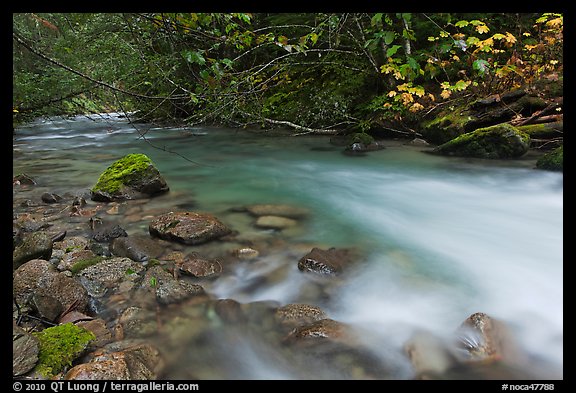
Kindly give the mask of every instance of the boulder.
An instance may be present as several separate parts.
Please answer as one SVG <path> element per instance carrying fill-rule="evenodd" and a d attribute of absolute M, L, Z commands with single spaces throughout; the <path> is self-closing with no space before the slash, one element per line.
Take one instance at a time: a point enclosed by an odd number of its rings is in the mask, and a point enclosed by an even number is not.
<path fill-rule="evenodd" d="M 137 199 L 145 197 L 154 196 L 168 191 L 169 187 L 152 161 L 145 154 L 129 154 L 110 165 L 100 176 L 97 182 L 91 189 L 91 200 L 106 202 L 132 199 Z"/>
<path fill-rule="evenodd" d="M 34 232 L 24 237 L 19 245 L 15 249 L 13 253 L 13 269 L 16 269 L 26 262 L 35 259 L 42 259 L 49 260 L 52 254 L 52 249 L 53 245 L 52 236 L 44 232 Z"/>
<path fill-rule="evenodd" d="M 191 212 L 170 212 L 153 219 L 149 226 L 149 231 L 151 235 L 166 240 L 174 241 L 190 245 L 195 245 L 205 243 L 222 237 L 233 232 L 226 225 L 221 222 L 214 216 L 207 213 Z"/>
<path fill-rule="evenodd" d="M 148 262 L 150 259 L 157 258 L 163 253 L 165 248 L 159 243 L 158 239 L 154 239 L 146 235 L 133 235 L 126 237 L 120 237 L 113 239 L 110 246 L 110 250 L 115 256 L 126 257 L 138 262 Z"/>
<path fill-rule="evenodd" d="M 314 247 L 310 252 L 302 257 L 298 262 L 298 270 L 305 272 L 311 272 L 326 275 L 339 275 L 343 270 L 344 266 L 350 262 L 350 256 L 347 250 L 340 250 L 335 248 L 331 248 L 327 250 L 324 250 Z"/>
<path fill-rule="evenodd" d="M 14 271 L 13 280 L 13 296 L 20 306 L 28 304 L 32 306 L 33 296 L 49 296 L 59 301 L 63 309 L 75 309 L 79 311 L 84 311 L 88 303 L 88 294 L 86 290 L 80 283 L 60 272 L 48 261 L 39 259 L 35 259 L 27 262 Z"/>
<path fill-rule="evenodd" d="M 158 376 L 163 366 L 163 360 L 158 349 L 150 344 L 144 343 L 130 343 L 129 346 L 115 350 L 115 346 L 111 345 L 107 346 L 103 351 L 92 358 L 90 362 L 77 365 L 71 368 L 65 375 L 64 380 L 153 380 L 158 379 Z"/>

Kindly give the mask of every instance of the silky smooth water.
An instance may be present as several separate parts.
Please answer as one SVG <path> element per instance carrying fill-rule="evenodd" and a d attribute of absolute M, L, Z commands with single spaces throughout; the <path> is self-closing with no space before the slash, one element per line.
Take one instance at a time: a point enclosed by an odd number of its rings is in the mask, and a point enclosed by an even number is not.
<path fill-rule="evenodd" d="M 230 208 L 257 203 L 285 203 L 305 207 L 313 213 L 298 229 L 282 234 L 282 240 L 298 254 L 304 245 L 327 247 L 354 247 L 368 256 L 321 306 L 332 319 L 360 327 L 374 346 L 382 346 L 381 356 L 394 358 L 416 329 L 424 329 L 446 338 L 472 313 L 483 312 L 508 324 L 523 348 L 561 377 L 563 364 L 563 174 L 533 169 L 534 162 L 526 159 L 506 161 L 473 160 L 429 155 L 418 148 L 397 142 L 384 143 L 388 148 L 357 157 L 344 155 L 341 147 L 330 145 L 328 137 L 263 135 L 245 130 L 213 128 L 156 128 L 146 124 L 131 125 L 115 114 L 35 122 L 17 129 L 13 144 L 13 174 L 25 173 L 36 179 L 39 187 L 57 193 L 81 193 L 94 185 L 100 173 L 115 160 L 129 153 L 145 153 L 152 159 L 170 186 L 170 192 L 149 202 L 154 205 L 188 204 L 198 210 L 212 213 L 245 236 L 267 236 L 267 232 L 253 227 L 243 215 L 230 213 Z M 240 302 L 273 301 L 283 304 L 314 300 L 304 295 L 302 273 L 296 268 L 297 258 L 288 268 L 283 258 L 274 253 L 251 268 L 239 265 L 232 276 L 216 280 L 208 289 L 217 298 L 231 298 Z M 248 334 L 242 339 L 234 338 L 234 347 L 219 348 L 215 341 L 211 360 L 221 370 L 211 378 L 273 379 L 302 377 L 296 369 L 267 345 L 255 345 L 255 339 Z M 246 285 L 254 277 L 281 270 L 280 277 L 261 285 Z M 411 377 L 404 360 L 398 360 L 399 378 Z M 125 227 L 130 234 L 147 230 L 141 224 Z M 234 362 L 227 366 L 223 353 L 229 358 L 242 357 L 242 367 Z M 204 361 L 187 352 L 186 364 Z"/>

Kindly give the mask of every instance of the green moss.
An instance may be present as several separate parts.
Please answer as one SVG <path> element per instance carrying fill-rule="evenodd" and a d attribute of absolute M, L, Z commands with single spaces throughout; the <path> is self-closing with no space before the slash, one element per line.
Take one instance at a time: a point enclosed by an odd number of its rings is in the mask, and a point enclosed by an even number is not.
<path fill-rule="evenodd" d="M 102 173 L 92 191 L 101 191 L 109 193 L 114 193 L 120 190 L 123 185 L 130 184 L 130 182 L 136 179 L 151 165 L 153 165 L 152 161 L 144 154 L 129 154 L 118 160 L 111 165 Z"/>
<path fill-rule="evenodd" d="M 537 161 L 536 166 L 539 169 L 544 169 L 556 171 L 563 171 L 563 146 L 561 146 L 544 155 Z"/>
<path fill-rule="evenodd" d="M 472 132 L 461 135 L 437 147 L 434 152 L 443 154 L 485 158 L 509 158 L 518 157 L 524 154 L 528 148 L 530 143 L 530 135 L 519 131 L 509 124 L 503 123 L 497 125 L 478 129 Z M 515 141 L 510 138 L 519 138 L 521 141 Z"/>
<path fill-rule="evenodd" d="M 423 121 L 421 131 L 424 137 L 430 142 L 440 144 L 444 143 L 466 132 L 468 123 L 472 122 L 473 118 L 469 115 L 469 111 L 466 110 L 466 104 L 458 107 L 454 107 L 430 121 Z"/>
<path fill-rule="evenodd" d="M 105 259 L 104 257 L 100 256 L 95 256 L 93 257 L 79 260 L 74 263 L 70 269 L 70 270 L 73 274 L 77 274 L 78 273 L 82 270 L 88 267 L 96 264 L 100 262 Z"/>
<path fill-rule="evenodd" d="M 367 146 L 373 143 L 374 143 L 374 138 L 370 135 L 364 132 L 358 132 L 360 133 L 355 133 L 350 136 L 349 143 L 347 144 L 351 145 L 355 143 L 361 143 Z"/>
<path fill-rule="evenodd" d="M 93 333 L 72 323 L 65 324 L 51 327 L 39 332 L 32 333 L 39 341 L 39 361 L 35 369 L 41 374 L 49 378 L 63 371 L 65 367 L 71 366 L 73 360 L 80 356 L 90 342 L 96 338 Z"/>

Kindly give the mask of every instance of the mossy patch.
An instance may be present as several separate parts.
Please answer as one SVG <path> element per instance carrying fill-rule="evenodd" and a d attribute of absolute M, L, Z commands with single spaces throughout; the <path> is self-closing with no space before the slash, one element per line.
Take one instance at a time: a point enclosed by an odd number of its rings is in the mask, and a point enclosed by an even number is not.
<path fill-rule="evenodd" d="M 45 377 L 50 378 L 63 371 L 65 367 L 72 365 L 72 361 L 81 355 L 91 341 L 96 339 L 95 335 L 88 330 L 71 323 L 67 323 L 45 329 L 39 332 L 31 333 L 39 340 L 39 361 L 36 366 L 35 370 Z"/>
<path fill-rule="evenodd" d="M 74 274 L 76 274 L 88 267 L 96 264 L 100 262 L 105 259 L 103 256 L 93 256 L 95 257 L 79 260 L 74 263 L 70 269 L 70 271 Z"/>
<path fill-rule="evenodd" d="M 145 154 L 128 154 L 111 165 L 102 173 L 92 191 L 103 191 L 111 194 L 119 191 L 123 185 L 127 185 L 141 176 L 153 163 Z"/>
<path fill-rule="evenodd" d="M 367 146 L 371 144 L 375 141 L 373 137 L 367 133 L 363 132 L 358 132 L 360 133 L 355 133 L 351 135 L 349 140 L 348 145 L 351 145 L 355 143 L 359 143 L 363 144 Z"/>
<path fill-rule="evenodd" d="M 543 169 L 557 171 L 563 171 L 563 146 L 561 146 L 544 155 L 537 161 L 536 166 L 539 169 Z"/>

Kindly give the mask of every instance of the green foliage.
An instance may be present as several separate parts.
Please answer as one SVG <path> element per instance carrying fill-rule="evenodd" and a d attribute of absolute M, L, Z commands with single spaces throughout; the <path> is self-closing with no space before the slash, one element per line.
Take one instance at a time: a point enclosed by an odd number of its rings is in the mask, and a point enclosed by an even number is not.
<path fill-rule="evenodd" d="M 561 146 L 547 153 L 538 159 L 536 163 L 536 168 L 543 169 L 555 171 L 563 171 L 563 146 Z"/>
<path fill-rule="evenodd" d="M 531 83 L 544 74 L 563 72 L 563 15 L 555 13 L 534 14 L 366 13 L 287 13 L 275 14 L 223 13 L 81 13 L 13 14 L 14 34 L 37 51 L 78 72 L 73 73 L 45 60 L 18 44 L 14 44 L 13 111 L 15 120 L 44 114 L 96 112 L 106 110 L 137 110 L 141 119 L 182 120 L 189 123 L 213 122 L 237 125 L 256 123 L 265 124 L 264 119 L 285 120 L 309 127 L 369 128 L 372 120 L 406 120 L 437 104 L 464 95 L 487 95 Z"/>
<path fill-rule="evenodd" d="M 90 342 L 96 338 L 93 333 L 72 323 L 65 324 L 56 326 L 45 329 L 39 332 L 31 333 L 39 340 L 39 361 L 35 370 L 46 377 L 50 378 L 61 372 L 67 367 L 72 365 L 72 361 L 82 354 Z"/>

